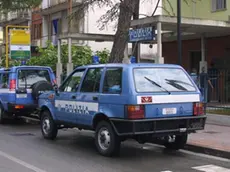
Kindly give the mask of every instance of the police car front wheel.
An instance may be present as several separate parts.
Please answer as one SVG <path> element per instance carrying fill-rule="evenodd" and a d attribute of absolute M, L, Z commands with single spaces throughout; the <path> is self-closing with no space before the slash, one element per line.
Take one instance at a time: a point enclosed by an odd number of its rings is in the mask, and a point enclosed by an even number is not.
<path fill-rule="evenodd" d="M 5 120 L 5 113 L 4 108 L 3 110 L 1 103 L 0 105 L 0 124 L 4 124 Z"/>
<path fill-rule="evenodd" d="M 99 153 L 104 156 L 111 156 L 118 155 L 120 150 L 120 145 L 121 143 L 119 138 L 116 134 L 109 122 L 106 121 L 102 121 L 101 123 L 100 121 L 96 128 L 95 139 L 95 141 L 96 147 Z"/>
<path fill-rule="evenodd" d="M 49 112 L 47 111 L 43 111 L 41 115 L 41 123 L 40 123 L 43 136 L 45 139 L 49 139 L 52 140 L 56 138 L 58 131 L 57 126 L 51 116 Z"/>

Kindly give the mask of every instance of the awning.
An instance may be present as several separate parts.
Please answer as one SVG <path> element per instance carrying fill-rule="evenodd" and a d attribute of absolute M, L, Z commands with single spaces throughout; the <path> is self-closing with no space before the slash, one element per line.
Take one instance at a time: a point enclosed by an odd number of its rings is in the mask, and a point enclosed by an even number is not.
<path fill-rule="evenodd" d="M 182 17 L 181 22 L 182 40 L 196 39 L 200 38 L 202 34 L 205 34 L 205 37 L 214 37 L 230 35 L 230 22 L 224 21 L 208 20 L 204 19 L 190 18 L 186 18 Z M 133 20 L 131 23 L 131 27 L 134 28 L 153 26 L 157 29 L 157 23 L 161 21 L 163 35 L 162 33 L 162 41 L 164 42 L 173 41 L 177 40 L 177 17 L 165 16 L 160 15 L 156 16 L 143 18 L 137 20 Z"/>

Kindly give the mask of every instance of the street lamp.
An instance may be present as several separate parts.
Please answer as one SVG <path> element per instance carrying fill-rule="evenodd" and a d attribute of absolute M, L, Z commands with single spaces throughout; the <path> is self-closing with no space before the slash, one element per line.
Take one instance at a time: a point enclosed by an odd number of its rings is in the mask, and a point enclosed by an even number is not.
<path fill-rule="evenodd" d="M 181 0 L 177 0 L 177 34 L 178 50 L 178 64 L 181 65 L 182 65 L 182 50 L 181 35 Z"/>

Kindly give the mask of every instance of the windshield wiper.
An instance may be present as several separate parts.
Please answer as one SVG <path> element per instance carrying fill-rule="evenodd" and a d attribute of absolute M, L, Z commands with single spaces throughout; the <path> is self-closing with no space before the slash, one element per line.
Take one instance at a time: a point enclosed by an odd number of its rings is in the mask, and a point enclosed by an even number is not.
<path fill-rule="evenodd" d="M 194 86 L 188 83 L 181 81 L 177 80 L 173 80 L 165 79 L 166 81 L 171 82 L 184 84 L 189 86 L 194 87 Z"/>
<path fill-rule="evenodd" d="M 164 88 L 160 85 L 154 81 L 148 78 L 149 77 L 144 77 L 144 78 L 154 85 L 155 85 L 160 88 L 164 90 L 166 92 L 170 94 L 172 93 L 170 92 L 166 89 Z"/>
<path fill-rule="evenodd" d="M 179 90 L 187 91 L 187 89 L 182 86 L 179 84 L 178 84 L 175 82 L 168 80 L 169 81 L 165 80 L 168 81 L 166 83 L 170 85 L 171 85 Z"/>

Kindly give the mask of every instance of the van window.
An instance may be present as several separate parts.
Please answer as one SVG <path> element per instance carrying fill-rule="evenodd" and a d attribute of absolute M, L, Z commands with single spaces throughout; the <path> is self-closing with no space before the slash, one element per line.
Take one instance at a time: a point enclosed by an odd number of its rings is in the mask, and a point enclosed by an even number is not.
<path fill-rule="evenodd" d="M 165 92 L 166 90 L 170 92 L 181 92 L 196 91 L 196 88 L 190 79 L 182 69 L 176 68 L 135 68 L 134 71 L 134 80 L 137 93 L 138 92 Z"/>
<path fill-rule="evenodd" d="M 48 70 L 19 70 L 18 75 L 18 87 L 21 88 L 25 88 L 23 87 L 30 88 L 31 88 L 32 85 L 40 81 L 44 81 L 51 82 L 49 72 Z"/>

